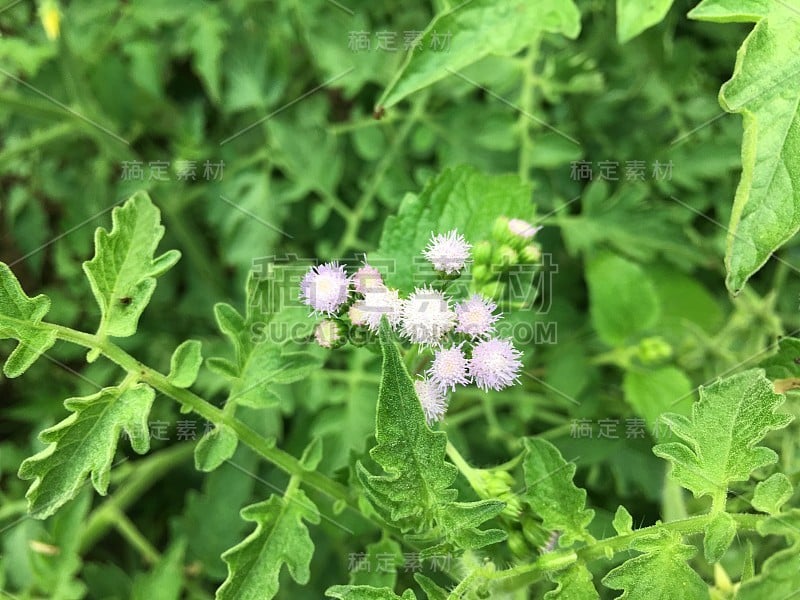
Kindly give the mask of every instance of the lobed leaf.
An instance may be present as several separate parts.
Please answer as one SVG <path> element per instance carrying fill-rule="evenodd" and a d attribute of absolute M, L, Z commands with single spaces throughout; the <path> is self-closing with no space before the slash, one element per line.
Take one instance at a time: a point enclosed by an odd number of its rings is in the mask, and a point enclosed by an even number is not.
<path fill-rule="evenodd" d="M 221 556 L 228 566 L 229 574 L 222 586 L 217 591 L 216 597 L 220 600 L 228 599 L 245 600 L 268 600 L 274 597 L 279 589 L 279 577 L 281 568 L 285 564 L 291 577 L 299 584 L 306 584 L 310 577 L 309 569 L 314 550 L 314 546 L 304 521 L 315 524 L 320 523 L 320 514 L 314 503 L 298 488 L 281 497 L 273 496 L 265 501 L 245 507 L 241 512 L 242 519 L 258 523 L 256 529 L 243 541 L 227 551 Z"/>
<path fill-rule="evenodd" d="M 105 495 L 108 487 L 111 467 L 121 431 L 125 431 L 130 439 L 132 448 L 141 455 L 149 450 L 148 416 L 155 396 L 154 390 L 145 383 L 106 388 L 91 396 L 67 399 L 64 404 L 73 414 L 40 434 L 40 441 L 50 444 L 47 448 L 22 462 L 18 476 L 23 479 L 35 479 L 26 494 L 31 515 L 42 520 L 51 515 L 74 496 L 83 484 L 87 475 L 91 475 L 92 484 L 99 494 Z"/>
<path fill-rule="evenodd" d="M 557 584 L 556 588 L 546 593 L 543 600 L 588 600 L 599 599 L 600 597 L 593 583 L 592 575 L 589 571 L 586 566 L 580 563 L 575 563 L 567 568 L 556 572 L 550 575 L 550 579 Z"/>
<path fill-rule="evenodd" d="M 697 497 L 708 495 L 722 508 L 730 482 L 747 480 L 754 469 L 774 463 L 777 459 L 775 452 L 768 448 L 756 445 L 770 430 L 784 428 L 793 418 L 788 415 L 774 413 L 783 401 L 783 396 L 773 392 L 772 385 L 761 369 L 753 369 L 718 381 L 710 386 L 700 388 L 700 400 L 692 406 L 691 420 L 673 413 L 664 417 L 672 430 L 682 441 L 657 445 L 652 449 L 656 455 L 671 461 L 673 478 Z"/>
<path fill-rule="evenodd" d="M 391 589 L 386 587 L 380 588 L 362 585 L 337 585 L 327 589 L 325 593 L 327 597 L 334 598 L 341 600 L 416 600 L 416 597 L 412 590 L 406 590 L 401 597 L 397 595 Z"/>
<path fill-rule="evenodd" d="M 41 321 L 50 309 L 50 300 L 42 294 L 31 298 L 24 293 L 19 282 L 7 265 L 0 261 L 0 339 L 16 339 L 19 343 L 4 363 L 3 372 L 7 378 L 14 378 L 20 376 L 37 360 L 39 356 L 53 346 L 57 338 L 54 330 L 40 326 Z"/>

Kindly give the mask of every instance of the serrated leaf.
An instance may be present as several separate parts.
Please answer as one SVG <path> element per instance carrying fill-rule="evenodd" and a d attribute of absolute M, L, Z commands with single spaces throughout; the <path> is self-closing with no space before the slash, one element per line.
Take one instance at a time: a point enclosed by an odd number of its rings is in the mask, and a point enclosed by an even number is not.
<path fill-rule="evenodd" d="M 39 327 L 40 322 L 50 309 L 50 300 L 42 294 L 31 298 L 24 293 L 17 279 L 7 265 L 0 261 L 0 339 L 16 339 L 19 343 L 5 362 L 3 372 L 8 379 L 20 376 L 36 361 L 39 356 L 53 346 L 57 338 L 55 331 L 47 328 Z"/>
<path fill-rule="evenodd" d="M 584 565 L 580 563 L 575 563 L 567 568 L 556 572 L 548 577 L 557 584 L 556 589 L 550 591 L 545 594 L 544 600 L 588 600 L 599 599 L 600 597 L 593 583 L 592 575 Z"/>
<path fill-rule="evenodd" d="M 630 341 L 631 337 L 654 326 L 659 319 L 660 307 L 654 285 L 645 272 L 640 266 L 619 256 L 609 253 L 601 253 L 590 259 L 586 267 L 586 280 L 589 288 L 590 302 L 590 313 L 593 325 L 599 337 L 606 343 L 612 346 L 620 346 Z"/>
<path fill-rule="evenodd" d="M 343 600 L 416 600 L 416 597 L 412 590 L 406 590 L 401 597 L 397 595 L 389 588 L 379 588 L 368 586 L 337 585 L 327 589 L 325 593 L 327 597 Z"/>
<path fill-rule="evenodd" d="M 625 591 L 618 599 L 633 600 L 673 600 L 677 597 L 694 600 L 708 597 L 708 587 L 696 572 L 685 562 L 694 556 L 696 549 L 683 543 L 680 535 L 662 529 L 658 534 L 645 541 L 642 546 L 635 548 L 646 552 L 642 555 L 632 558 L 610 571 L 602 580 L 603 585 L 612 589 Z"/>
<path fill-rule="evenodd" d="M 726 284 L 731 293 L 739 293 L 748 279 L 764 265 L 774 251 L 789 240 L 800 229 L 800 216 L 794 208 L 800 200 L 800 182 L 795 174 L 798 170 L 798 147 L 800 143 L 799 94 L 794 83 L 795 75 L 800 69 L 800 60 L 795 43 L 800 35 L 800 21 L 797 17 L 798 4 L 785 2 L 749 2 L 704 2 L 690 13 L 692 18 L 716 21 L 758 21 L 738 51 L 733 76 L 720 89 L 719 101 L 725 111 L 742 115 L 744 128 L 742 144 L 742 173 L 734 200 L 728 233 L 725 261 L 727 273 Z"/>
<path fill-rule="evenodd" d="M 705 558 L 711 563 L 718 562 L 726 552 L 734 538 L 737 530 L 736 523 L 731 515 L 724 511 L 718 513 L 709 521 L 704 530 L 705 537 L 703 545 Z"/>
<path fill-rule="evenodd" d="M 594 517 L 594 510 L 585 508 L 586 491 L 576 486 L 573 482 L 576 467 L 574 463 L 565 461 L 556 447 L 546 440 L 535 438 L 525 438 L 523 444 L 526 452 L 523 464 L 526 489 L 519 496 L 528 503 L 542 520 L 542 524 L 545 529 L 563 532 L 559 541 L 561 546 L 568 546 L 578 540 L 593 541 L 592 537 L 586 529 Z"/>
<path fill-rule="evenodd" d="M 632 517 L 628 511 L 624 506 L 620 505 L 615 513 L 612 524 L 617 534 L 622 535 L 632 533 L 633 529 L 632 527 L 633 523 Z"/>
<path fill-rule="evenodd" d="M 187 340 L 176 349 L 171 358 L 171 365 L 170 372 L 167 378 L 169 382 L 177 387 L 184 388 L 189 388 L 195 383 L 202 363 L 202 342 L 195 340 Z"/>
<path fill-rule="evenodd" d="M 472 0 L 439 14 L 421 34 L 419 48 L 424 50 L 410 53 L 402 68 L 396 75 L 379 100 L 377 105 L 389 108 L 410 94 L 436 82 L 488 55 L 510 56 L 521 50 L 543 32 L 560 33 L 574 40 L 580 32 L 580 13 L 572 0 L 543 0 L 533 3 L 522 0 Z M 452 47 L 447 51 L 437 50 L 435 46 L 437 38 L 441 40 L 443 32 L 452 37 Z"/>
<path fill-rule="evenodd" d="M 221 600 L 229 599 L 242 600 L 269 600 L 278 593 L 280 569 L 285 564 L 291 577 L 302 586 L 310 579 L 309 567 L 315 549 L 304 521 L 314 524 L 320 523 L 320 514 L 314 503 L 298 488 L 281 497 L 273 496 L 266 501 L 245 507 L 240 514 L 244 520 L 257 522 L 257 528 L 242 542 L 225 552 L 221 557 L 228 564 L 229 576 L 217 591 L 216 597 Z"/>
<path fill-rule="evenodd" d="M 95 232 L 95 256 L 82 266 L 101 310 L 101 320 L 97 336 L 128 337 L 136 332 L 139 319 L 150 300 L 156 287 L 156 279 L 174 265 L 180 257 L 180 252 L 172 250 L 156 258 L 155 253 L 158 245 L 164 234 L 164 228 L 161 224 L 160 213 L 145 192 L 139 192 L 126 201 L 121 207 L 115 207 L 112 212 L 112 232 L 99 228 Z"/>
<path fill-rule="evenodd" d="M 149 573 L 137 575 L 132 586 L 131 595 L 132 600 L 179 600 L 184 583 L 184 574 L 183 561 L 186 548 L 186 540 L 179 540 L 170 546 L 157 565 L 155 565 Z"/>
<path fill-rule="evenodd" d="M 662 21 L 671 7 L 673 0 L 617 0 L 616 5 L 617 29 L 617 38 L 620 43 L 624 43 L 639 35 L 640 33 Z"/>
<path fill-rule="evenodd" d="M 433 534 L 444 542 L 423 552 L 446 552 L 452 547 L 464 549 L 475 549 L 503 540 L 506 534 L 499 530 L 479 530 L 478 526 L 501 513 L 505 503 L 495 501 L 457 502 L 457 491 L 451 487 L 457 475 L 457 468 L 445 460 L 447 437 L 444 432 L 434 432 L 428 426 L 412 382 L 395 344 L 388 323 L 384 320 L 380 332 L 380 343 L 383 355 L 382 377 L 378 401 L 375 436 L 377 444 L 370 452 L 371 457 L 385 470 L 386 475 L 373 475 L 359 462 L 357 466 L 357 474 L 371 502 L 382 516 L 405 532 Z"/>
<path fill-rule="evenodd" d="M 775 452 L 768 448 L 756 445 L 770 430 L 783 428 L 792 420 L 791 416 L 774 412 L 783 403 L 783 396 L 773 392 L 771 383 L 760 369 L 753 369 L 718 381 L 710 386 L 699 388 L 700 400 L 692 406 L 691 420 L 674 414 L 664 417 L 672 431 L 683 441 L 656 445 L 652 450 L 656 455 L 671 461 L 673 478 L 698 498 L 707 495 L 711 496 L 718 509 L 723 509 L 729 483 L 747 480 L 754 469 L 774 463 L 777 459 Z"/>
<path fill-rule="evenodd" d="M 202 436 L 195 447 L 194 453 L 195 459 L 195 468 L 200 471 L 209 472 L 214 470 L 234 455 L 238 444 L 238 438 L 236 433 L 227 426 L 223 424 L 219 424 Z"/>
<path fill-rule="evenodd" d="M 433 233 L 443 233 L 455 228 L 473 243 L 490 238 L 494 220 L 500 215 L 530 220 L 534 212 L 531 202 L 531 189 L 515 176 L 507 175 L 499 176 L 482 174 L 472 167 L 462 166 L 452 169 L 448 169 L 429 181 L 419 196 L 408 194 L 403 198 L 397 214 L 387 218 L 383 229 L 378 251 L 370 257 L 375 265 L 382 261 L 390 261 L 392 266 L 384 278 L 387 284 L 405 291 L 413 289 L 415 282 L 415 259 L 421 257 L 421 253 Z"/>
<path fill-rule="evenodd" d="M 757 510 L 771 514 L 775 514 L 779 512 L 783 504 L 790 499 L 794 491 L 792 485 L 787 476 L 782 473 L 775 473 L 765 480 L 757 484 L 753 495 L 752 506 Z"/>
<path fill-rule="evenodd" d="M 64 403 L 65 407 L 74 413 L 58 424 L 42 432 L 38 438 L 49 445 L 45 450 L 23 461 L 19 469 L 19 478 L 34 480 L 28 491 L 29 512 L 36 518 L 46 518 L 74 496 L 89 474 L 97 493 L 106 495 L 110 477 L 110 470 L 121 431 L 127 432 L 133 449 L 141 455 L 149 450 L 148 416 L 156 392 L 148 385 L 140 383 L 135 385 L 106 388 L 91 396 L 67 399 Z"/>

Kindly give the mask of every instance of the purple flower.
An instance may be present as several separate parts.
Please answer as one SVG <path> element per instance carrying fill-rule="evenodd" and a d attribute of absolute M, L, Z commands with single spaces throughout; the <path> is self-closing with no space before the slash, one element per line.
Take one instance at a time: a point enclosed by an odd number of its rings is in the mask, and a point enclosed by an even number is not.
<path fill-rule="evenodd" d="M 348 300 L 350 282 L 344 268 L 335 261 L 314 267 L 306 274 L 300 284 L 301 291 L 300 296 L 301 300 L 317 312 L 331 314 L 337 311 Z"/>
<path fill-rule="evenodd" d="M 450 348 L 437 350 L 434 354 L 434 358 L 428 372 L 429 380 L 443 390 L 449 388 L 454 390 L 457 384 L 464 385 L 468 385 L 470 381 L 468 374 L 468 364 L 463 352 L 459 346 L 454 346 Z"/>
<path fill-rule="evenodd" d="M 441 420 L 446 413 L 448 404 L 445 392 L 435 384 L 427 379 L 417 379 L 414 383 L 415 390 L 425 414 L 426 420 L 429 425 Z"/>
<path fill-rule="evenodd" d="M 475 294 L 467 300 L 456 305 L 455 310 L 457 318 L 456 332 L 467 334 L 474 338 L 487 336 L 494 332 L 494 324 L 501 316 L 494 314 L 497 306 L 493 301 L 484 297 L 479 294 Z"/>
<path fill-rule="evenodd" d="M 366 294 L 369 291 L 377 291 L 377 288 L 383 288 L 383 282 L 382 277 L 378 269 L 367 264 L 358 269 L 353 276 L 353 282 L 356 293 Z"/>
<path fill-rule="evenodd" d="M 474 345 L 469 363 L 469 373 L 474 379 L 477 386 L 484 391 L 492 390 L 499 390 L 509 386 L 518 381 L 522 364 L 520 360 L 521 354 L 513 345 L 509 339 L 493 338 L 481 341 Z"/>
<path fill-rule="evenodd" d="M 513 234 L 528 240 L 532 239 L 537 232 L 542 229 L 542 226 L 534 226 L 526 221 L 514 218 L 509 220 L 508 224 L 508 228 L 511 232 Z"/>

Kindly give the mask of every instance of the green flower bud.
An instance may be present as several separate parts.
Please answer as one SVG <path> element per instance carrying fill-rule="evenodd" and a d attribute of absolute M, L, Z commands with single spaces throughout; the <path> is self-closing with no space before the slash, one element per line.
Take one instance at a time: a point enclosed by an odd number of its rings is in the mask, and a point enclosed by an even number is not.
<path fill-rule="evenodd" d="M 476 265 L 480 264 L 485 265 L 489 264 L 491 262 L 492 252 L 492 246 L 491 242 L 484 240 L 474 245 L 472 250 L 473 260 Z"/>
<path fill-rule="evenodd" d="M 519 559 L 529 559 L 534 553 L 531 547 L 527 544 L 523 535 L 516 531 L 510 533 L 507 542 L 509 548 L 514 556 Z"/>
<path fill-rule="evenodd" d="M 476 285 L 479 286 L 491 281 L 492 275 L 490 268 L 485 264 L 476 264 L 472 266 L 471 273 L 472 277 Z"/>
<path fill-rule="evenodd" d="M 488 298 L 496 300 L 501 300 L 505 292 L 505 283 L 498 281 L 492 281 L 480 287 L 479 292 Z"/>
<path fill-rule="evenodd" d="M 539 246 L 535 244 L 530 244 L 524 247 L 523 247 L 519 254 L 520 262 L 524 264 L 538 264 L 541 259 L 541 250 Z"/>
<path fill-rule="evenodd" d="M 508 226 L 509 220 L 506 216 L 501 216 L 495 220 L 492 231 L 492 238 L 501 243 L 505 243 L 509 241 L 511 236 L 511 233 Z"/>
<path fill-rule="evenodd" d="M 519 263 L 519 254 L 510 246 L 504 244 L 495 250 L 492 257 L 493 264 L 501 268 L 505 269 L 511 266 Z"/>
<path fill-rule="evenodd" d="M 672 347 L 661 337 L 656 336 L 643 339 L 640 342 L 637 351 L 637 356 L 642 363 L 646 365 L 650 365 L 659 363 L 669 359 L 673 353 Z"/>

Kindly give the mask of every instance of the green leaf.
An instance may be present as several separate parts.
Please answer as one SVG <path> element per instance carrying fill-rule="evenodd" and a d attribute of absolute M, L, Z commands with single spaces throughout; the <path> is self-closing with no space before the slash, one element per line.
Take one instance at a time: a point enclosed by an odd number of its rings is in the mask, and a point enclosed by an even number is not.
<path fill-rule="evenodd" d="M 414 578 L 429 600 L 448 600 L 449 593 L 428 577 L 419 573 L 415 573 Z"/>
<path fill-rule="evenodd" d="M 244 508 L 240 514 L 244 520 L 257 522 L 257 528 L 242 542 L 225 552 L 222 557 L 228 565 L 229 575 L 217 592 L 217 599 L 256 600 L 269 600 L 278 593 L 281 567 L 285 564 L 292 578 L 301 585 L 307 584 L 310 577 L 309 567 L 314 551 L 314 546 L 304 521 L 314 524 L 320 523 L 320 514 L 314 503 L 299 489 L 289 489 L 283 497 L 273 496 L 267 500 Z"/>
<path fill-rule="evenodd" d="M 629 341 L 631 337 L 654 326 L 659 319 L 660 307 L 653 283 L 640 266 L 623 258 L 610 253 L 601 253 L 589 260 L 586 269 L 586 276 L 590 297 L 590 313 L 595 330 L 603 341 L 612 346 L 620 346 Z"/>
<path fill-rule="evenodd" d="M 84 482 L 87 475 L 91 474 L 92 483 L 99 494 L 105 495 L 108 487 L 111 467 L 120 434 L 124 430 L 129 436 L 132 448 L 141 455 L 149 450 L 149 433 L 147 420 L 156 392 L 146 384 L 105 388 L 93 396 L 67 399 L 64 404 L 73 414 L 40 434 L 39 439 L 49 445 L 46 449 L 23 462 L 18 470 L 21 479 L 35 479 L 27 492 L 30 515 L 41 519 L 46 518 L 74 496 Z"/>
<path fill-rule="evenodd" d="M 704 540 L 704 553 L 706 560 L 711 563 L 718 562 L 728 549 L 736 534 L 737 527 L 736 523 L 731 515 L 724 511 L 718 513 L 709 521 L 704 530 L 705 535 Z"/>
<path fill-rule="evenodd" d="M 788 241 L 800 229 L 800 216 L 794 208 L 800 200 L 800 184 L 798 150 L 800 143 L 799 93 L 794 84 L 795 75 L 800 69 L 800 58 L 792 45 L 800 34 L 800 21 L 797 17 L 797 8 L 783 2 L 718 2 L 703 2 L 689 15 L 694 18 L 721 21 L 758 21 L 738 51 L 733 76 L 720 89 L 719 101 L 725 111 L 743 115 L 742 175 L 735 195 L 728 233 L 725 262 L 727 271 L 726 284 L 731 293 L 739 293 L 748 279 L 764 265 L 774 251 Z"/>
<path fill-rule="evenodd" d="M 549 575 L 550 580 L 557 584 L 556 589 L 549 591 L 544 596 L 544 600 L 586 600 L 599 599 L 600 597 L 593 583 L 592 575 L 586 567 L 586 566 L 580 563 L 575 563 L 569 567 Z"/>
<path fill-rule="evenodd" d="M 756 527 L 761 535 L 783 535 L 792 542 L 792 546 L 771 555 L 764 563 L 760 573 L 743 581 L 736 595 L 737 600 L 760 600 L 766 598 L 791 598 L 800 588 L 800 510 L 794 508 L 790 511 L 770 518 L 762 522 Z"/>
<path fill-rule="evenodd" d="M 639 369 L 626 371 L 623 380 L 624 399 L 647 421 L 648 431 L 654 431 L 659 418 L 668 411 L 677 412 L 681 414 L 688 414 L 692 403 L 692 395 L 693 387 L 690 380 L 683 371 L 675 367 L 669 366 L 648 370 Z"/>
<path fill-rule="evenodd" d="M 383 517 L 405 532 L 425 533 L 436 539 L 444 539 L 443 544 L 425 550 L 422 554 L 448 551 L 453 547 L 473 550 L 505 539 L 504 531 L 496 530 L 479 530 L 478 526 L 499 514 L 505 505 L 499 501 L 456 502 L 458 491 L 450 487 L 457 475 L 457 468 L 445 460 L 447 437 L 444 432 L 433 432 L 426 423 L 423 411 L 411 380 L 392 337 L 385 319 L 380 331 L 380 343 L 383 355 L 382 377 L 379 394 L 375 436 L 378 444 L 369 452 L 372 457 L 385 471 L 386 475 L 372 475 L 360 461 L 357 465 L 357 473 L 369 499 Z"/>
<path fill-rule="evenodd" d="M 565 461 L 556 447 L 546 440 L 534 438 L 524 438 L 525 455 L 524 462 L 525 491 L 520 495 L 541 518 L 545 529 L 563 532 L 559 542 L 563 546 L 569 546 L 578 540 L 593 541 L 592 537 L 586 529 L 594 517 L 594 510 L 585 508 L 586 491 L 576 486 L 573 482 L 576 467 L 574 463 Z"/>
<path fill-rule="evenodd" d="M 580 13 L 572 0 L 543 0 L 533 3 L 522 0 L 473 0 L 466 3 L 460 3 L 452 9 L 438 15 L 429 25 L 421 35 L 419 48 L 425 51 L 410 52 L 403 66 L 386 89 L 378 102 L 378 106 L 390 107 L 409 95 L 438 81 L 488 55 L 511 56 L 530 44 L 543 32 L 560 33 L 574 40 L 580 32 Z M 443 32 L 452 36 L 452 48 L 447 51 L 437 50 L 434 45 L 437 37 L 441 38 Z"/>
<path fill-rule="evenodd" d="M 617 40 L 622 44 L 632 39 L 645 30 L 661 22 L 668 12 L 674 0 L 617 0 L 616 4 L 617 20 Z"/>
<path fill-rule="evenodd" d="M 337 585 L 327 589 L 325 593 L 327 597 L 334 598 L 341 600 L 416 600 L 416 597 L 412 590 L 406 590 L 402 596 L 398 596 L 389 588 L 379 588 L 368 586 Z"/>
<path fill-rule="evenodd" d="M 774 463 L 777 459 L 775 452 L 768 448 L 756 445 L 770 430 L 783 428 L 792 420 L 791 416 L 774 412 L 783 403 L 783 396 L 773 392 L 772 384 L 760 369 L 753 369 L 718 381 L 710 386 L 700 388 L 700 400 L 693 405 L 691 419 L 672 414 L 664 417 L 673 433 L 684 441 L 657 445 L 652 449 L 655 454 L 672 462 L 672 477 L 684 487 L 692 491 L 695 497 L 710 495 L 717 509 L 722 511 L 730 482 L 747 480 L 754 469 Z"/>
<path fill-rule="evenodd" d="M 632 517 L 628 511 L 624 506 L 620 505 L 617 510 L 613 519 L 612 524 L 615 530 L 618 535 L 625 535 L 634 532 L 632 527 L 633 523 Z"/>
<path fill-rule="evenodd" d="M 184 582 L 184 569 L 183 564 L 186 547 L 186 540 L 179 540 L 171 545 L 158 564 L 148 573 L 144 575 L 137 575 L 132 586 L 131 596 L 132 600 L 180 600 Z"/>
<path fill-rule="evenodd" d="M 202 342 L 194 340 L 187 340 L 177 348 L 171 358 L 171 365 L 170 372 L 167 378 L 169 382 L 177 387 L 184 388 L 189 388 L 195 383 L 202 363 Z"/>
<path fill-rule="evenodd" d="M 628 600 L 673 600 L 677 597 L 694 600 L 708 597 L 708 587 L 694 570 L 689 567 L 686 561 L 694 556 L 696 552 L 695 547 L 684 544 L 680 535 L 661 529 L 658 534 L 651 536 L 637 543 L 633 548 L 646 553 L 628 560 L 612 570 L 601 581 L 607 587 L 625 592 L 618 598 Z"/>
<path fill-rule="evenodd" d="M 779 4 L 771 0 L 704 0 L 687 14 L 689 18 L 706 21 L 725 23 L 730 22 L 756 22 L 769 14 L 770 5 Z"/>
<path fill-rule="evenodd" d="M 793 491 L 793 487 L 787 476 L 782 473 L 775 473 L 765 480 L 757 484 L 755 490 L 752 502 L 752 506 L 757 510 L 771 514 L 775 514 L 779 512 L 783 504 L 791 498 Z"/>
<path fill-rule="evenodd" d="M 25 293 L 13 273 L 7 265 L 0 261 L 0 339 L 16 339 L 19 343 L 5 362 L 3 372 L 8 379 L 20 376 L 36 361 L 39 356 L 53 346 L 57 338 L 54 330 L 38 326 L 49 310 L 51 301 L 42 294 L 30 299 Z"/>
<path fill-rule="evenodd" d="M 515 176 L 507 175 L 499 176 L 482 174 L 470 166 L 461 166 L 453 169 L 448 169 L 429 181 L 419 196 L 408 194 L 403 198 L 397 214 L 386 218 L 378 251 L 370 257 L 375 265 L 384 260 L 392 262 L 393 268 L 384 278 L 387 284 L 405 291 L 413 289 L 415 281 L 415 260 L 421 257 L 422 249 L 427 245 L 432 233 L 443 233 L 455 228 L 473 243 L 490 238 L 495 218 L 501 215 L 528 220 L 532 219 L 534 212 L 531 202 L 531 189 Z"/>
<path fill-rule="evenodd" d="M 800 339 L 794 338 L 786 337 L 779 340 L 778 345 L 778 351 L 761 362 L 758 366 L 765 369 L 766 375 L 769 379 L 774 380 L 789 378 L 796 378 L 800 377 Z"/>
<path fill-rule="evenodd" d="M 397 568 L 404 565 L 404 554 L 401 546 L 389 537 L 383 537 L 380 541 L 368 545 L 363 557 L 359 561 L 363 568 L 357 568 L 350 570 L 349 585 L 354 586 L 370 586 L 381 588 L 394 589 L 397 581 Z"/>
<path fill-rule="evenodd" d="M 146 193 L 140 192 L 128 199 L 123 206 L 114 208 L 112 212 L 112 229 L 110 233 L 102 228 L 97 229 L 95 235 L 95 256 L 82 265 L 101 310 L 101 320 L 97 336 L 128 337 L 136 332 L 139 318 L 149 302 L 156 287 L 156 279 L 174 265 L 180 257 L 180 253 L 173 249 L 155 259 L 155 251 L 164 234 L 164 228 L 161 224 L 160 213 Z"/>
<path fill-rule="evenodd" d="M 222 464 L 233 456 L 236 450 L 238 443 L 238 438 L 235 432 L 225 425 L 220 424 L 204 434 L 198 442 L 194 452 L 196 469 L 201 471 L 208 472 L 215 470 Z"/>

